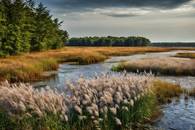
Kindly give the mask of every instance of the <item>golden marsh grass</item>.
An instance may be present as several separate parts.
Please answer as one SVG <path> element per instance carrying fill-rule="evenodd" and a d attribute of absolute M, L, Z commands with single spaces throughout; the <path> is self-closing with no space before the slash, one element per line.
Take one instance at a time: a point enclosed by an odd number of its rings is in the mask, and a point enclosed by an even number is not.
<path fill-rule="evenodd" d="M 143 47 L 66 47 L 57 50 L 53 50 L 42 52 L 33 53 L 25 54 L 18 56 L 12 56 L 5 58 L 0 58 L 0 81 L 5 80 L 12 81 L 10 82 L 21 81 L 32 81 L 39 80 L 43 78 L 42 73 L 45 71 L 55 70 L 58 68 L 58 64 L 61 62 L 75 62 L 78 64 L 91 64 L 104 61 L 106 59 L 110 57 L 108 56 L 127 55 L 149 52 L 161 52 L 168 51 L 172 50 L 168 48 L 163 48 Z"/>
<path fill-rule="evenodd" d="M 153 84 L 154 86 L 153 90 L 156 95 L 157 99 L 160 104 L 162 104 L 170 102 L 172 98 L 177 97 L 178 97 L 186 91 L 180 86 L 176 84 L 173 84 L 161 81 L 162 80 L 154 80 Z"/>
<path fill-rule="evenodd" d="M 191 58 L 194 59 L 195 57 L 195 53 L 178 53 L 174 56 L 177 57 L 187 58 Z"/>

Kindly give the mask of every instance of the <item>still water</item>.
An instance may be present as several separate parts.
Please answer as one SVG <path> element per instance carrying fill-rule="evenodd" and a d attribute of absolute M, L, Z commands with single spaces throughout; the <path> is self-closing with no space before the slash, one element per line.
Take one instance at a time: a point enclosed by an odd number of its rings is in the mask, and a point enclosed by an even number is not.
<path fill-rule="evenodd" d="M 157 58 L 170 57 L 175 55 L 176 53 L 181 52 L 195 52 L 195 51 L 172 51 L 170 52 L 150 53 L 140 54 L 128 56 L 120 56 L 112 57 L 104 62 L 96 64 L 88 65 L 78 65 L 62 64 L 60 65 L 55 77 L 52 78 L 45 81 L 38 82 L 33 85 L 38 86 L 47 86 L 45 85 L 59 89 L 63 89 L 67 81 L 75 81 L 81 76 L 87 78 L 93 77 L 96 74 L 111 72 L 111 67 L 122 61 L 128 61 L 146 58 Z M 170 104 L 169 104 L 162 106 L 162 111 L 164 112 L 164 116 L 158 121 L 153 125 L 156 127 L 161 128 L 165 130 L 195 130 L 195 99 L 191 98 L 185 101 L 183 96 L 179 100 L 175 100 Z M 195 77 L 187 76 L 178 77 L 172 76 L 161 76 L 160 79 L 179 84 L 183 87 L 185 87 L 190 88 L 195 87 Z"/>

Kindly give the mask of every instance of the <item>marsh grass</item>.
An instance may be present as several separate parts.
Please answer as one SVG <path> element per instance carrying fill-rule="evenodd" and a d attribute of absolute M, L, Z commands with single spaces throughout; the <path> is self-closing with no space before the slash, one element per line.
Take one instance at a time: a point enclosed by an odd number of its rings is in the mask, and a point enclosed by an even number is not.
<path fill-rule="evenodd" d="M 185 89 L 183 88 L 180 87 L 182 86 L 175 84 L 169 83 L 158 80 L 156 80 L 153 82 L 154 88 L 153 86 L 153 91 L 156 95 L 157 99 L 160 104 L 168 103 L 171 102 L 172 97 L 173 98 L 180 97 L 182 93 L 183 94 L 185 93 Z"/>
<path fill-rule="evenodd" d="M 187 92 L 188 95 L 194 97 L 195 97 L 195 88 L 192 88 L 191 90 Z"/>
<path fill-rule="evenodd" d="M 115 71 L 123 71 L 125 70 L 129 72 L 145 72 L 149 73 L 152 72 L 153 74 L 160 75 L 166 75 L 183 76 L 183 75 L 190 76 L 194 76 L 195 74 L 195 61 L 193 60 L 178 58 L 151 58 L 147 59 L 139 59 L 141 60 L 122 62 L 117 65 L 118 66 L 113 66 L 112 70 Z"/>
<path fill-rule="evenodd" d="M 149 52 L 160 52 L 169 51 L 172 49 L 167 48 L 139 47 L 66 47 L 61 49 L 35 53 L 23 54 L 19 56 L 12 56 L 4 58 L 0 58 L 0 81 L 9 80 L 7 81 L 16 82 L 23 82 L 41 80 L 45 78 L 42 74 L 43 72 L 48 71 L 56 70 L 58 68 L 58 64 L 62 63 L 63 62 L 75 62 L 76 64 L 80 64 L 84 65 L 87 64 L 91 64 L 101 62 L 108 58 L 110 57 L 108 56 L 127 55 Z"/>
<path fill-rule="evenodd" d="M 13 62 L 5 61 L 0 64 L 0 76 L 2 80 L 4 79 L 8 80 L 12 82 L 17 82 L 15 81 L 22 82 L 29 81 L 33 81 L 37 79 L 42 79 L 41 75 L 44 71 L 55 70 L 58 68 L 58 63 L 56 59 L 50 58 L 46 58 L 48 59 L 43 59 L 29 60 L 23 59 L 25 60 L 19 59 L 15 61 L 17 62 Z"/>
<path fill-rule="evenodd" d="M 78 64 L 83 65 L 92 64 L 96 63 L 101 62 L 107 59 L 108 57 L 99 53 L 95 52 L 91 53 L 93 52 L 87 52 L 87 54 L 85 53 L 78 54 L 74 56 L 68 57 L 64 59 L 63 58 L 63 62 L 76 62 Z"/>
<path fill-rule="evenodd" d="M 50 114 L 47 115 L 41 118 L 37 116 L 34 116 L 34 115 L 30 117 L 28 116 L 23 116 L 19 119 L 15 119 L 14 117 L 9 117 L 11 116 L 4 112 L 6 111 L 0 111 L 0 129 L 3 130 L 35 130 L 65 130 L 69 127 L 64 123 L 66 122 L 61 121 L 61 120 L 58 116 Z"/>
<path fill-rule="evenodd" d="M 158 105 L 169 102 L 169 100 L 174 97 L 178 97 L 183 93 L 183 89 L 180 86 L 160 81 L 153 77 L 154 76 L 149 74 L 141 75 L 135 75 L 124 73 L 116 74 L 106 74 L 98 75 L 93 78 L 89 79 L 80 78 L 77 82 L 72 83 L 68 83 L 65 92 L 60 92 L 48 88 L 44 88 L 38 91 L 28 84 L 10 84 L 7 82 L 0 84 L 0 129 L 24 130 L 28 129 L 44 130 L 96 130 L 128 130 L 134 128 L 143 127 L 145 123 L 156 118 L 160 111 Z"/>
<path fill-rule="evenodd" d="M 178 53 L 174 56 L 177 57 L 186 58 L 190 58 L 194 59 L 195 57 L 195 53 Z"/>
<path fill-rule="evenodd" d="M 104 74 L 91 79 L 85 79 L 81 78 L 77 83 L 68 83 L 68 87 L 66 91 L 61 93 L 49 88 L 43 89 L 38 91 L 27 84 L 14 84 L 12 85 L 7 82 L 0 85 L 0 128 L 3 129 L 24 130 L 28 129 L 29 130 L 33 129 L 40 130 L 46 129 L 47 130 L 77 130 L 75 129 L 83 130 L 100 129 L 104 130 L 125 129 L 130 129 L 138 123 L 142 123 L 146 119 L 150 118 L 153 112 L 156 108 L 156 100 L 155 96 L 151 91 L 153 77 L 147 75 L 137 76 L 139 75 L 120 74 L 118 75 Z"/>

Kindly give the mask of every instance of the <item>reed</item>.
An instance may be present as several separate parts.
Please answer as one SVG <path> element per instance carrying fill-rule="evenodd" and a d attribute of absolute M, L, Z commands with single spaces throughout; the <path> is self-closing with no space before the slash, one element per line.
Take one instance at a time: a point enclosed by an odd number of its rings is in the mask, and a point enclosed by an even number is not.
<path fill-rule="evenodd" d="M 0 85 L 0 128 L 5 129 L 14 129 L 19 130 L 32 129 L 41 130 L 45 129 L 50 130 L 56 129 L 61 130 L 72 130 L 76 129 L 83 130 L 98 129 L 107 130 L 132 128 L 135 124 L 140 123 L 146 119 L 150 118 L 153 112 L 156 108 L 156 100 L 155 96 L 151 91 L 153 77 L 149 75 L 131 75 L 125 73 L 117 75 L 107 74 L 103 74 L 91 79 L 85 79 L 81 78 L 77 83 L 68 83 L 67 86 L 66 91 L 62 92 L 58 92 L 49 88 L 37 90 L 26 84 L 14 84 L 12 85 L 7 82 Z"/>
<path fill-rule="evenodd" d="M 68 109 L 67 109 L 64 95 L 50 89 L 36 90 L 31 86 L 27 84 L 17 84 L 19 85 L 14 84 L 12 85 L 7 82 L 5 82 L 0 85 L 0 128 L 3 129 L 24 130 L 29 129 L 27 130 L 34 129 L 39 129 L 41 130 L 46 128 L 51 129 L 49 128 L 56 129 L 61 128 L 66 126 L 63 122 L 67 121 L 66 116 Z"/>
<path fill-rule="evenodd" d="M 66 88 L 62 91 L 57 91 L 49 88 L 49 87 L 38 90 L 27 84 L 12 84 L 5 82 L 0 84 L 0 129 L 6 129 L 21 130 L 32 129 L 41 130 L 45 129 L 50 130 L 56 129 L 61 130 L 77 130 L 75 129 L 84 130 L 98 129 L 105 130 L 125 130 L 140 127 L 146 121 L 151 120 L 159 110 L 159 105 L 169 102 L 174 97 L 178 97 L 185 91 L 178 85 L 163 82 L 157 79 L 150 74 L 136 75 L 138 74 L 128 74 L 124 72 L 116 74 L 109 73 L 105 74 L 97 75 L 93 78 L 89 79 L 85 79 L 81 77 L 78 81 L 67 83 Z"/>

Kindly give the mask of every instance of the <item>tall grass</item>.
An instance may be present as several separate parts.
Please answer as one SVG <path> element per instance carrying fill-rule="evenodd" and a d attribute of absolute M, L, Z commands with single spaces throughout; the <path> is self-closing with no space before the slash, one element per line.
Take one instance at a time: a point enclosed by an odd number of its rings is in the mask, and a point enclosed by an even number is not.
<path fill-rule="evenodd" d="M 112 70 L 115 71 L 121 71 L 125 70 L 131 72 L 151 72 L 158 75 L 174 75 L 178 76 L 181 75 L 194 76 L 195 74 L 195 64 L 194 60 L 185 59 L 179 58 L 151 58 L 149 59 L 142 59 L 134 61 L 124 62 L 119 63 L 118 65 L 113 67 Z"/>
<path fill-rule="evenodd" d="M 178 53 L 174 56 L 177 57 L 187 58 L 191 58 L 194 59 L 195 57 L 195 53 Z"/>
<path fill-rule="evenodd" d="M 165 82 L 159 80 L 155 80 L 153 83 L 154 87 L 153 86 L 153 91 L 156 95 L 158 102 L 158 103 L 162 104 L 171 102 L 171 99 L 175 97 L 178 97 L 185 92 L 185 89 L 180 86 L 176 84 L 173 84 Z"/>
<path fill-rule="evenodd" d="M 88 53 L 82 52 L 84 53 L 76 54 L 73 56 L 72 56 L 62 59 L 63 62 L 76 62 L 78 64 L 83 65 L 92 64 L 96 63 L 101 62 L 107 59 L 108 57 L 99 53 L 95 52 L 86 52 Z"/>
<path fill-rule="evenodd" d="M 61 130 L 72 130 L 77 129 L 81 130 L 100 129 L 104 130 L 125 129 L 132 128 L 135 124 L 140 123 L 146 119 L 151 117 L 156 108 L 156 100 L 155 95 L 151 90 L 153 79 L 150 75 L 144 75 L 140 76 L 136 75 L 122 74 L 115 75 L 109 74 L 103 74 L 91 79 L 81 79 L 77 82 L 68 84 L 65 92 L 58 92 L 48 88 L 40 90 L 36 90 L 27 84 L 10 85 L 7 81 L 0 85 L 0 129 L 7 129 L 19 130 L 32 129 L 41 130 L 45 129 L 50 130 L 56 129 Z"/>
<path fill-rule="evenodd" d="M 41 73 L 42 73 L 45 71 L 52 70 L 56 70 L 58 67 L 58 63 L 56 59 L 52 58 L 49 58 L 45 59 L 38 59 L 34 60 L 24 59 L 25 60 L 19 59 L 14 62 L 7 60 L 2 61 L 0 65 L 0 79 L 5 80 L 5 79 L 11 81 L 9 82 L 22 81 L 33 81 L 38 79 L 42 79 Z"/>
<path fill-rule="evenodd" d="M 77 130 L 75 129 L 84 130 L 99 129 L 106 130 L 125 129 L 131 129 L 136 127 L 153 117 L 154 114 L 159 111 L 158 105 L 165 103 L 173 97 L 178 97 L 183 91 L 180 86 L 163 82 L 155 79 L 152 75 L 131 75 L 124 73 L 117 74 L 103 74 L 90 79 L 85 79 L 81 78 L 76 82 L 68 83 L 65 89 L 65 91 L 61 92 L 47 88 L 39 90 L 33 88 L 28 84 L 10 84 L 7 82 L 0 84 L 0 129 L 11 130 L 29 130 L 33 129 L 40 130 L 46 129 L 47 130 Z"/>
<path fill-rule="evenodd" d="M 61 49 L 35 53 L 25 54 L 18 56 L 14 56 L 3 58 L 0 59 L 0 81 L 7 80 L 13 82 L 17 81 L 18 82 L 22 82 L 39 80 L 43 78 L 46 78 L 41 74 L 45 71 L 55 70 L 58 68 L 58 64 L 62 62 L 75 62 L 78 64 L 91 64 L 104 61 L 106 59 L 110 56 L 117 55 L 128 55 L 147 52 L 157 52 L 168 51 L 172 50 L 168 48 L 165 48 L 139 47 L 88 47 L 66 47 Z"/>
<path fill-rule="evenodd" d="M 188 93 L 187 94 L 190 96 L 195 97 L 195 88 L 191 88 L 191 90 L 186 92 Z"/>
<path fill-rule="evenodd" d="M 68 110 L 66 106 L 65 98 L 64 95 L 50 89 L 45 89 L 40 91 L 36 90 L 31 86 L 27 84 L 10 85 L 8 82 L 6 82 L 0 85 L 0 128 L 3 129 L 22 130 L 39 129 L 41 130 L 46 128 L 50 129 L 56 129 L 60 128 L 65 127 L 64 123 L 62 123 L 66 121 L 66 114 Z"/>

